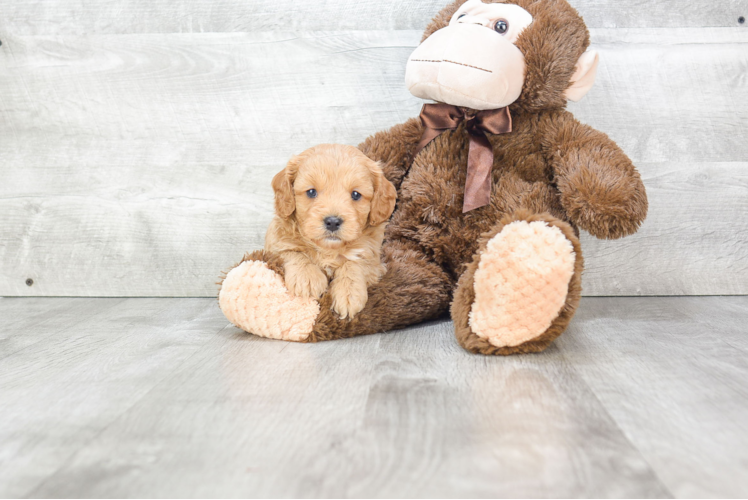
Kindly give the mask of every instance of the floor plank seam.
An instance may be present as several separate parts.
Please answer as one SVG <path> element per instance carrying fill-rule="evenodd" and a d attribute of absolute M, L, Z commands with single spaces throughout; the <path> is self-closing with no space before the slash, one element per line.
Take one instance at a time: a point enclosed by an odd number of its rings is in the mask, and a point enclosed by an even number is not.
<path fill-rule="evenodd" d="M 632 437 L 624 430 L 618 421 L 611 413 L 607 406 L 603 402 L 581 372 L 576 369 L 574 364 L 570 362 L 560 346 L 556 348 L 564 360 L 566 365 L 570 367 L 577 377 L 587 388 L 591 396 L 599 405 L 608 417 L 610 421 L 625 439 L 632 449 L 636 450 L 639 457 L 647 466 L 663 490 L 667 492 L 671 498 L 676 498 L 672 490 L 663 480 L 657 471 L 646 458 L 642 450 L 632 441 Z M 573 334 L 570 330 L 566 335 Z"/>
<path fill-rule="evenodd" d="M 727 340 L 723 338 L 719 339 L 721 341 L 725 344 L 743 354 L 748 354 L 748 351 L 747 351 L 743 348 L 736 346 L 732 344 Z"/>
<path fill-rule="evenodd" d="M 140 397 L 121 412 L 107 424 L 102 427 L 99 431 L 76 450 L 52 473 L 47 476 L 23 497 L 37 497 L 36 493 L 63 471 L 73 462 L 77 456 L 91 446 L 102 434 L 115 425 L 135 408 L 157 388 L 183 372 L 182 368 L 170 373 L 157 382 Z M 233 325 L 224 325 L 215 332 L 214 336 L 207 338 L 205 342 L 198 346 L 193 353 L 180 363 L 180 368 L 182 367 L 194 357 L 200 354 L 203 347 L 215 340 L 215 336 L 219 335 L 223 331 Z M 194 321 L 198 318 L 196 318 L 190 321 Z M 208 311 L 209 307 L 205 309 Z"/>

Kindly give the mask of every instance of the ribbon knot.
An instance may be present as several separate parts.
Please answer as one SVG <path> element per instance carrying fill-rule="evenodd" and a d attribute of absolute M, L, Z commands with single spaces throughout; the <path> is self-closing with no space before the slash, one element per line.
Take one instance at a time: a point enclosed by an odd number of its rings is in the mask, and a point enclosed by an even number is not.
<path fill-rule="evenodd" d="M 470 138 L 463 208 L 463 213 L 489 204 L 491 188 L 491 171 L 493 163 L 493 149 L 485 134 L 501 134 L 511 132 L 512 128 L 511 116 L 507 107 L 494 110 L 479 111 L 473 115 L 468 115 L 459 107 L 447 104 L 424 104 L 420 117 L 425 130 L 415 152 L 414 157 L 427 145 L 446 130 L 455 130 L 462 122 L 466 120 L 466 129 Z"/>

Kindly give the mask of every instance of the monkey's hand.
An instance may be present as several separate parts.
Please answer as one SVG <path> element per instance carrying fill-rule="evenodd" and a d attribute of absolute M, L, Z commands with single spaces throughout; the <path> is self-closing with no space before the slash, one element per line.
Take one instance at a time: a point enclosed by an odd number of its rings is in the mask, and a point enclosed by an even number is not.
<path fill-rule="evenodd" d="M 602 133 L 576 121 L 569 112 L 560 116 L 554 126 L 557 136 L 549 151 L 555 175 L 556 184 L 561 194 L 561 203 L 574 224 L 600 239 L 614 239 L 635 233 L 646 217 L 648 206 L 646 192 L 638 172 L 629 159 L 612 140 Z"/>

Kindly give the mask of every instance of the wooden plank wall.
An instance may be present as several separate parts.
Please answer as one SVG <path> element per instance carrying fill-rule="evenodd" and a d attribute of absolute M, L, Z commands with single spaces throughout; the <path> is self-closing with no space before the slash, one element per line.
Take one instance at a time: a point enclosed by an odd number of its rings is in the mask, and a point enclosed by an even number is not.
<path fill-rule="evenodd" d="M 421 104 L 403 88 L 404 65 L 428 20 L 447 0 L 331 0 L 316 2 L 281 0 L 114 0 L 109 2 L 0 0 L 0 295 L 139 296 L 214 296 L 216 276 L 248 250 L 259 248 L 271 213 L 270 179 L 291 155 L 319 142 L 358 143 L 369 134 L 417 115 Z M 642 173 L 650 196 L 650 216 L 638 235 L 608 243 L 584 237 L 586 268 L 584 286 L 586 295 L 746 294 L 748 288 L 748 25 L 737 20 L 748 13 L 746 0 L 655 1 L 571 0 L 585 17 L 602 60 L 597 84 L 583 101 L 569 107 L 581 120 L 609 134 L 632 157 Z"/>

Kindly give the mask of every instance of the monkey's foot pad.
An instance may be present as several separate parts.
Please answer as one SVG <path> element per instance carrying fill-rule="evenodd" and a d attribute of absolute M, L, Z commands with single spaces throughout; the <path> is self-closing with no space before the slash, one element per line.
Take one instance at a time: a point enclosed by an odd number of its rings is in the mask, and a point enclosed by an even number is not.
<path fill-rule="evenodd" d="M 572 244 L 558 228 L 541 221 L 530 222 L 517 221 L 507 225 L 489 241 L 482 255 L 474 280 L 475 299 L 469 317 L 469 323 L 473 332 L 498 347 L 516 346 L 533 339 L 544 333 L 558 315 L 565 302 L 569 284 L 574 272 L 575 256 Z"/>
<path fill-rule="evenodd" d="M 224 280 L 219 296 L 219 305 L 226 318 L 236 326 L 249 333 L 264 337 L 292 341 L 303 341 L 308 337 L 312 330 L 320 309 L 319 303 L 315 299 L 295 297 L 287 289 L 280 275 L 272 271 L 263 261 L 245 261 L 230 271 Z"/>

